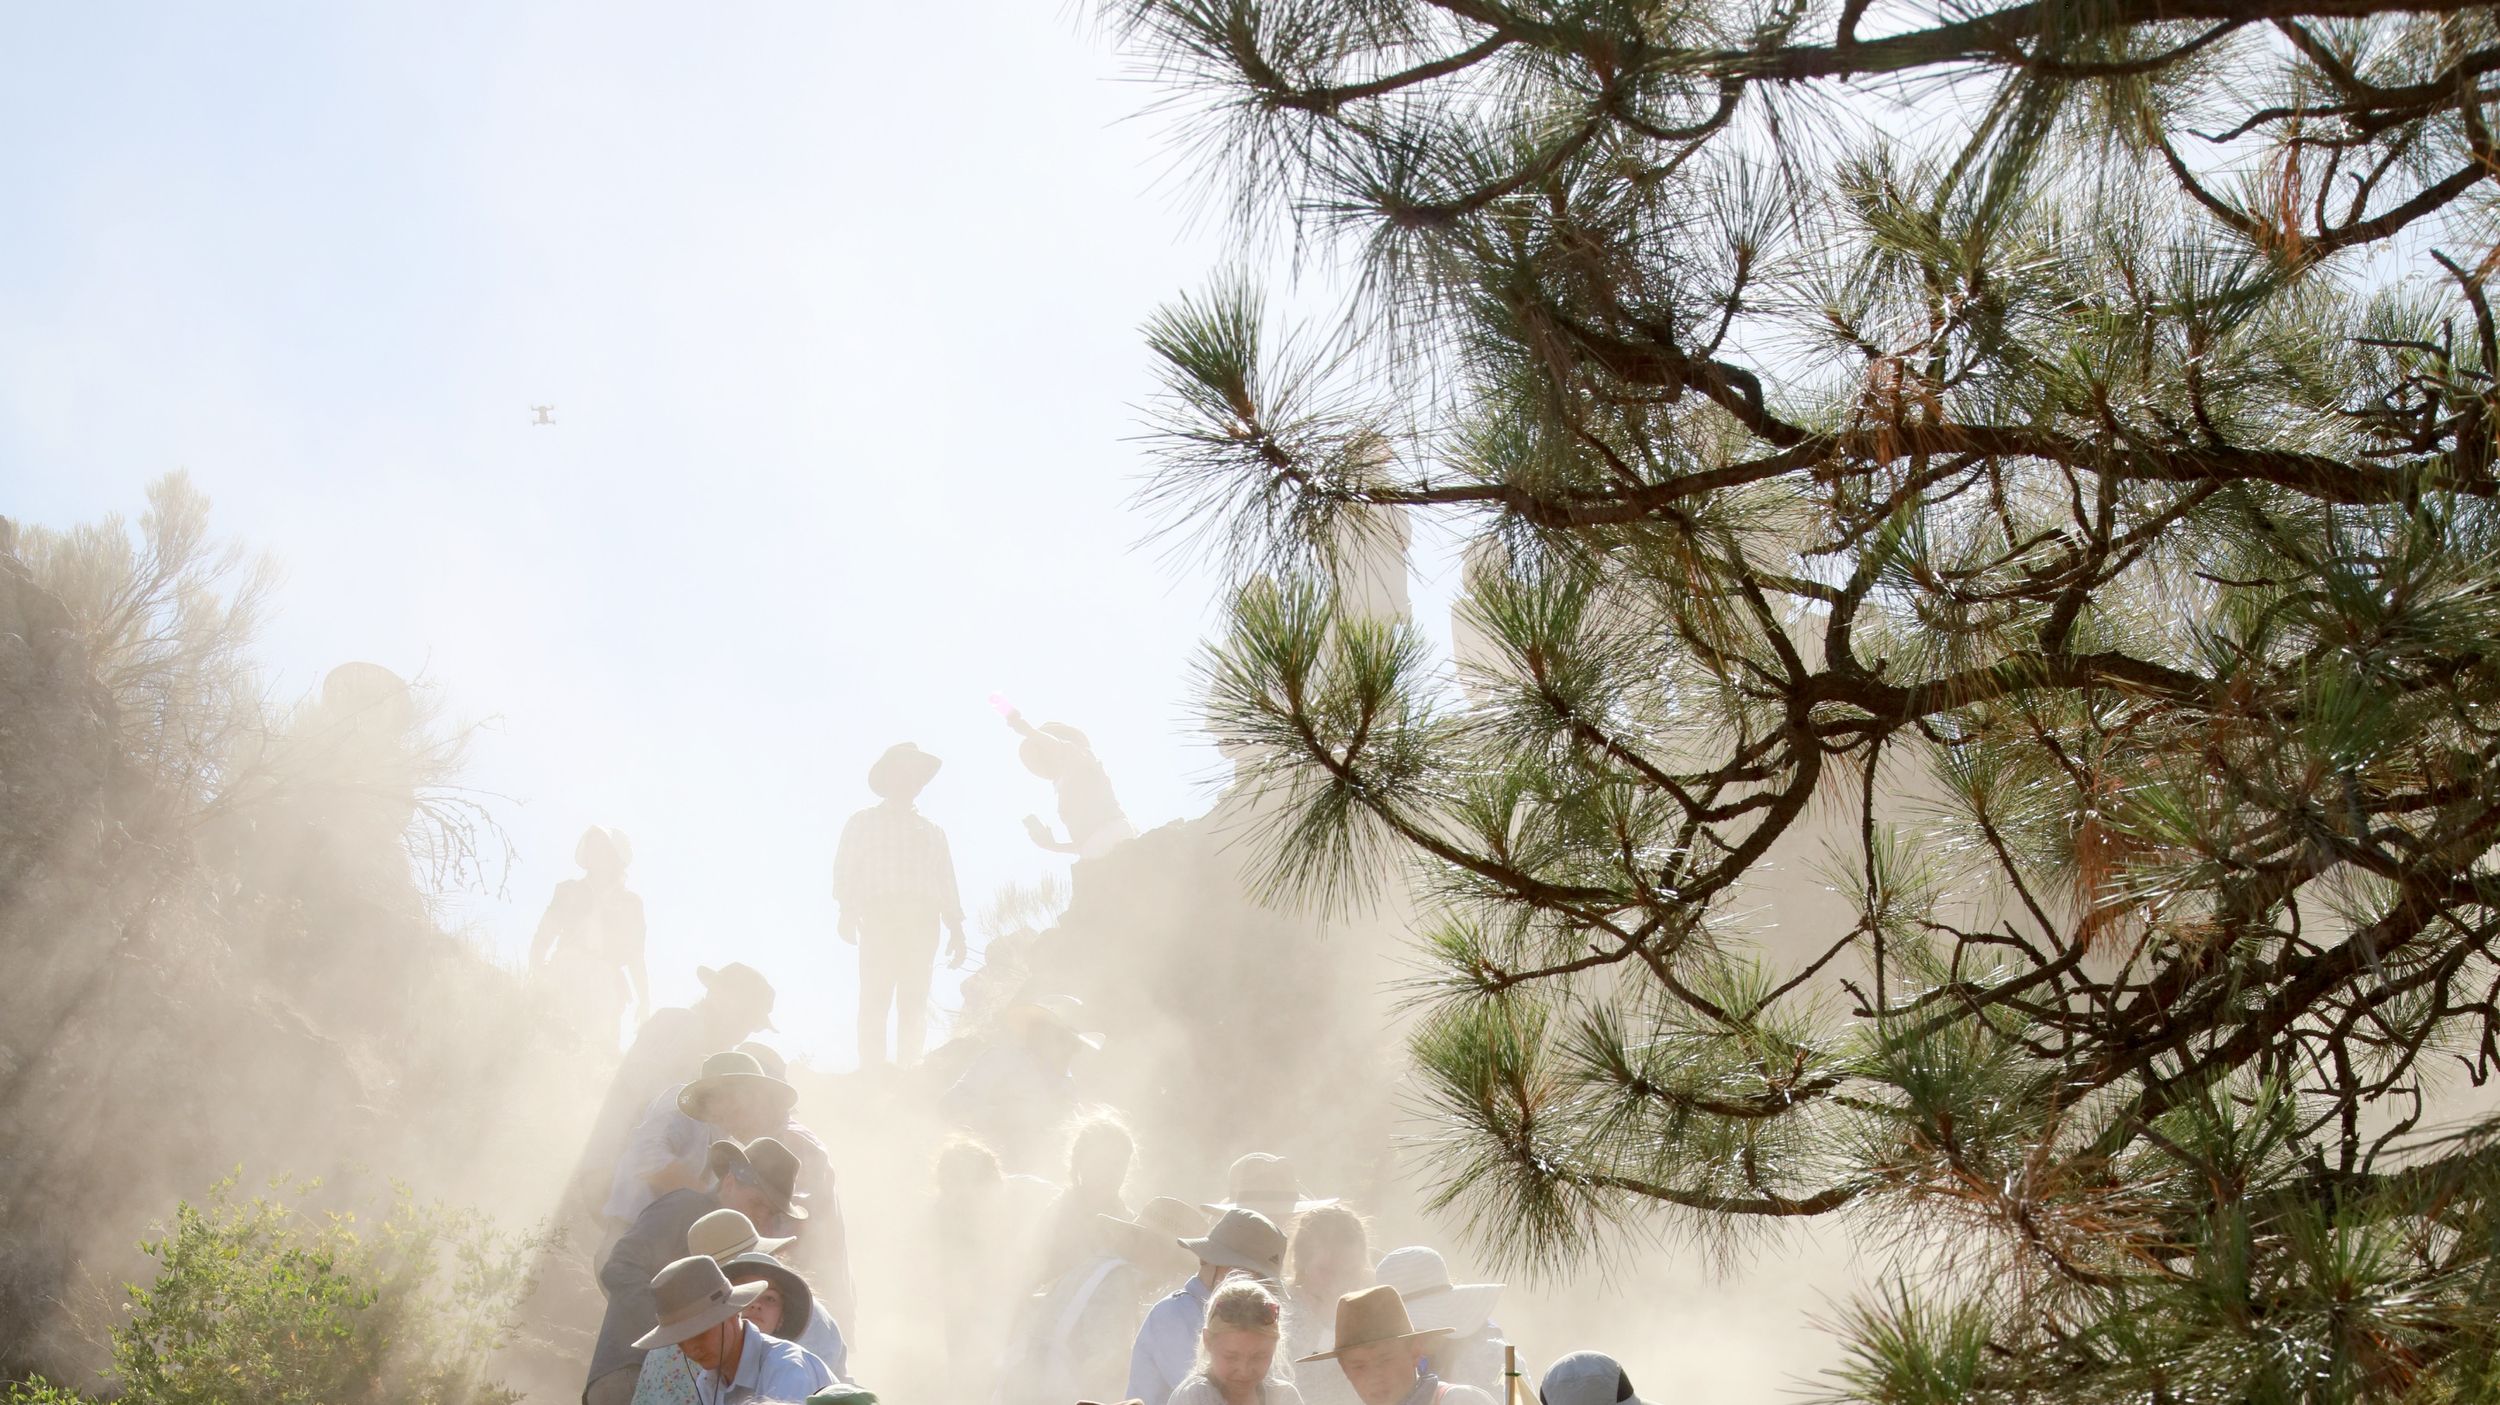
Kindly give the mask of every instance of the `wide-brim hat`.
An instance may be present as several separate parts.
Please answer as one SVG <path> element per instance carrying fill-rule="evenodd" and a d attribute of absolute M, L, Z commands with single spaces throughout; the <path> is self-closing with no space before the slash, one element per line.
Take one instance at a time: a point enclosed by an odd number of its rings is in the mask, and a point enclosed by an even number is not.
<path fill-rule="evenodd" d="M 1334 1360 L 1353 1349 L 1385 1342 L 1409 1342 L 1452 1335 L 1447 1328 L 1416 1329 L 1397 1290 L 1384 1284 L 1342 1296 L 1336 1307 L 1334 1345 L 1331 1350 L 1298 1358 L 1301 1363 Z"/>
<path fill-rule="evenodd" d="M 1197 1256 L 1201 1262 L 1251 1272 L 1268 1281 L 1280 1281 L 1287 1243 L 1284 1233 L 1268 1218 L 1248 1209 L 1236 1208 L 1226 1211 L 1202 1237 L 1183 1237 L 1176 1241 Z"/>
<path fill-rule="evenodd" d="M 758 971 L 744 963 L 734 962 L 719 968 L 701 966 L 697 967 L 697 978 L 706 990 L 732 996 L 743 996 L 761 1004 L 767 1017 L 777 995 L 768 980 Z M 773 1031 L 774 1027 L 766 1017 L 758 1026 L 764 1030 Z"/>
<path fill-rule="evenodd" d="M 1424 1246 L 1407 1246 L 1384 1255 L 1375 1271 L 1375 1283 L 1397 1289 L 1415 1325 L 1424 1328 L 1446 1328 L 1459 1335 L 1474 1333 L 1488 1323 L 1505 1285 L 1497 1283 L 1453 1284 L 1444 1258 L 1437 1250 Z"/>
<path fill-rule="evenodd" d="M 730 1320 L 763 1295 L 763 1284 L 732 1286 L 720 1265 L 708 1256 L 694 1255 L 671 1262 L 652 1279 L 651 1288 L 659 1322 L 631 1345 L 637 1350 L 652 1350 L 676 1344 Z"/>
<path fill-rule="evenodd" d="M 787 1340 L 795 1340 L 804 1332 L 813 1311 L 813 1293 L 805 1278 L 794 1269 L 768 1253 L 749 1253 L 734 1257 L 723 1265 L 724 1272 L 733 1284 L 749 1282 L 747 1275 L 766 1282 L 779 1291 L 783 1301 L 783 1312 L 779 1336 Z"/>
<path fill-rule="evenodd" d="M 931 780 L 943 764 L 940 759 L 920 749 L 914 743 L 904 742 L 891 747 L 871 766 L 868 775 L 868 784 L 873 793 L 884 799 L 906 798 L 917 795 Z"/>
<path fill-rule="evenodd" d="M 1291 1162 L 1283 1157 L 1254 1151 L 1235 1160 L 1228 1173 L 1228 1200 L 1201 1206 L 1210 1213 L 1220 1215 L 1234 1209 L 1249 1209 L 1281 1227 L 1287 1220 L 1338 1203 L 1335 1198 L 1311 1198 L 1304 1195 Z"/>
<path fill-rule="evenodd" d="M 775 1208 L 793 1220 L 805 1221 L 809 1216 L 806 1208 L 799 1203 L 806 1195 L 796 1188 L 800 1164 L 796 1154 L 773 1138 L 763 1136 L 743 1146 L 730 1140 L 714 1141 L 707 1155 L 707 1167 L 714 1178 L 723 1178 L 741 1171 L 749 1172 L 779 1201 Z"/>
<path fill-rule="evenodd" d="M 721 1208 L 707 1213 L 697 1219 L 687 1230 L 687 1253 L 705 1255 L 725 1264 L 736 1258 L 755 1253 L 774 1254 L 796 1242 L 794 1237 L 762 1237 L 747 1216 L 735 1209 Z"/>
<path fill-rule="evenodd" d="M 699 1121 L 707 1120 L 700 1108 L 713 1094 L 744 1088 L 764 1091 L 773 1099 L 777 1112 L 785 1117 L 797 1101 L 797 1090 L 789 1084 L 766 1074 L 758 1060 L 744 1052 L 732 1050 L 714 1054 L 704 1060 L 697 1078 L 680 1089 L 677 1105 L 680 1112 Z"/>
<path fill-rule="evenodd" d="M 1097 1216 L 1109 1235 L 1116 1252 L 1132 1262 L 1149 1267 L 1166 1264 L 1177 1267 L 1189 1261 L 1190 1254 L 1181 1241 L 1203 1236 L 1209 1227 L 1206 1216 L 1186 1203 L 1170 1197 L 1157 1197 L 1141 1209 L 1134 1220 L 1108 1215 Z"/>

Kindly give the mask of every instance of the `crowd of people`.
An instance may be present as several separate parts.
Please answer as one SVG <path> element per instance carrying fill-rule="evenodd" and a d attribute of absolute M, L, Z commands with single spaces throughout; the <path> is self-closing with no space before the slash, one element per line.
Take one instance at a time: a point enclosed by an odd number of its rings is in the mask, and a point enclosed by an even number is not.
<path fill-rule="evenodd" d="M 1287 1158 L 1257 1150 L 1237 1156 L 1220 1197 L 1131 1197 L 1136 1141 L 1115 1110 L 1079 1106 L 1070 1069 L 1102 1046 L 1075 999 L 1027 990 L 1005 1005 L 983 1045 L 949 1080 L 935 1110 L 954 1131 L 932 1167 L 939 1317 L 958 1389 L 996 1405 L 1493 1405 L 1521 1405 L 1527 1387 L 1494 1319 L 1503 1285 L 1455 1282 L 1441 1253 L 1421 1244 L 1374 1252 L 1372 1222 L 1339 1197 L 1310 1193 Z M 596 1239 L 592 1263 L 605 1306 L 581 1389 L 584 1405 L 875 1405 L 851 1369 L 859 1299 L 831 1148 L 799 1118 L 800 1095 L 768 1042 L 775 991 L 760 971 L 735 963 L 700 970 L 701 998 L 641 1018 L 582 1154 L 575 1198 Z M 885 752 L 868 776 L 879 801 L 845 825 L 834 868 L 841 935 L 860 949 L 860 1063 L 900 1065 L 920 1058 L 932 969 L 942 950 L 963 957 L 962 913 L 944 834 L 913 805 L 940 763 L 908 743 Z M 585 875 L 557 892 L 533 957 L 543 969 L 597 980 L 575 1003 L 591 1021 L 642 1001 L 641 912 L 622 882 L 630 850 L 614 831 L 593 830 L 580 849 Z M 1034 820 L 1035 840 L 1083 854 L 1132 834 L 1081 736 L 1061 727 L 1029 728 L 1009 710 L 1034 770 L 1059 782 L 1067 841 Z M 1612 1360 L 1588 1352 L 1552 1363 L 1538 1388 L 1544 1405 L 1618 1405 L 1638 1399 Z M 1062 1179 L 1025 1173 L 1044 1144 L 1066 1147 Z"/>

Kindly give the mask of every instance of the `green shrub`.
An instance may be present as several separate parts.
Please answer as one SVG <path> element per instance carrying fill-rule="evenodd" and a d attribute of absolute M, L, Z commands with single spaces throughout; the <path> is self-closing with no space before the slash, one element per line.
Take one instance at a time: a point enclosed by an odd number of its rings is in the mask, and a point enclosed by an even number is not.
<path fill-rule="evenodd" d="M 0 1395 L 0 1405 L 92 1405 L 90 1398 L 64 1387 L 58 1386 L 39 1376 L 30 1380 L 8 1383 Z"/>
<path fill-rule="evenodd" d="M 507 1405 L 519 1397 L 485 1375 L 489 1358 L 512 1334 L 537 1240 L 503 1234 L 474 1212 L 418 1203 L 403 1186 L 381 1217 L 366 1226 L 352 1214 L 299 1211 L 272 1197 L 311 1186 L 274 1185 L 270 1196 L 238 1202 L 231 1179 L 213 1188 L 205 1206 L 182 1203 L 161 1238 L 140 1245 L 159 1265 L 152 1286 L 129 1286 L 131 1319 L 112 1330 L 112 1370 L 123 1400 L 155 1405 Z M 10 1395 L 5 1405 L 65 1405 L 79 1397 L 39 1382 Z"/>

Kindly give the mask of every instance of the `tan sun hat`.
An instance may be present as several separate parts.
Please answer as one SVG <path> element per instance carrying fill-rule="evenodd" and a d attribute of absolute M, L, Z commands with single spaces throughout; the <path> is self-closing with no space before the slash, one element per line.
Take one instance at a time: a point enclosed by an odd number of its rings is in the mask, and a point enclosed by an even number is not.
<path fill-rule="evenodd" d="M 1201 1262 L 1251 1272 L 1271 1282 L 1280 1280 L 1287 1244 L 1284 1234 L 1267 1218 L 1250 1209 L 1236 1208 L 1226 1211 L 1203 1237 L 1182 1237 L 1176 1242 L 1196 1255 Z"/>
<path fill-rule="evenodd" d="M 1159 1197 L 1146 1203 L 1133 1221 L 1108 1215 L 1097 1216 L 1120 1256 L 1149 1269 L 1171 1268 L 1179 1271 L 1191 1261 L 1190 1253 L 1179 1245 L 1181 1241 L 1205 1235 L 1209 1220 L 1200 1210 L 1172 1197 Z"/>
<path fill-rule="evenodd" d="M 741 1255 L 752 1253 L 774 1254 L 797 1241 L 791 1237 L 761 1237 L 747 1216 L 737 1210 L 723 1208 L 708 1213 L 697 1219 L 687 1230 L 687 1252 L 702 1255 L 724 1264 Z"/>
<path fill-rule="evenodd" d="M 1299 1358 L 1299 1362 L 1334 1360 L 1353 1349 L 1390 1341 L 1414 1341 L 1451 1335 L 1446 1328 L 1416 1329 L 1396 1288 L 1382 1285 L 1341 1296 L 1336 1307 L 1334 1349 Z"/>
<path fill-rule="evenodd" d="M 1375 1272 L 1376 1283 L 1397 1289 L 1414 1322 L 1422 1328 L 1445 1328 L 1463 1336 L 1486 1326 L 1505 1285 L 1494 1283 L 1453 1284 L 1444 1257 L 1436 1250 L 1421 1245 L 1395 1249 L 1382 1258 Z"/>
<path fill-rule="evenodd" d="M 779 1113 L 786 1116 L 796 1103 L 798 1093 L 790 1084 L 766 1074 L 760 1062 L 752 1055 L 736 1049 L 711 1055 L 703 1061 L 697 1078 L 683 1086 L 678 1094 L 677 1105 L 680 1112 L 699 1121 L 706 1120 L 700 1110 L 706 1100 L 716 1093 L 743 1087 L 762 1089 L 772 1098 Z"/>
<path fill-rule="evenodd" d="M 1292 1163 L 1283 1157 L 1254 1151 L 1235 1160 L 1228 1173 L 1228 1201 L 1202 1206 L 1211 1213 L 1219 1214 L 1238 1208 L 1253 1210 L 1280 1228 L 1299 1215 L 1337 1203 L 1335 1199 L 1309 1199 L 1304 1196 Z"/>
<path fill-rule="evenodd" d="M 733 1288 L 719 1263 L 707 1256 L 693 1255 L 672 1262 L 651 1280 L 651 1289 L 658 1314 L 658 1324 L 632 1344 L 638 1350 L 651 1350 L 679 1343 L 733 1318 L 762 1295 L 766 1287 L 761 1282 Z"/>

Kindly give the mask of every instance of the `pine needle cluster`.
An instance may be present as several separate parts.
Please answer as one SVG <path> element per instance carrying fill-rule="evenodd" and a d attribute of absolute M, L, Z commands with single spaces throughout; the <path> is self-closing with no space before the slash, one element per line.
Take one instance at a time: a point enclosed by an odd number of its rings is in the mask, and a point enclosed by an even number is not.
<path fill-rule="evenodd" d="M 2470 1112 L 2500 1053 L 2500 527 L 2489 275 L 2500 265 L 2500 12 L 2434 0 L 1902 0 L 1123 0 L 1110 18 L 1194 120 L 1206 168 L 1253 236 L 1279 229 L 1350 260 L 1359 288 L 1334 339 L 1287 338 L 1240 279 L 1173 305 L 1148 331 L 1168 374 L 1155 498 L 1232 549 L 1246 582 L 1206 666 L 1211 716 L 1274 813 L 1270 876 L 1280 888 L 1343 894 L 1406 858 L 1433 912 L 1414 1060 L 1435 1120 L 1440 1197 L 1515 1260 L 1565 1266 L 1665 1228 L 1732 1245 L 1768 1220 L 1837 1215 L 1899 1242 L 1921 1271 L 1850 1313 L 1842 1396 L 1882 1401 L 2473 1400 L 2500 1390 L 2500 1129 Z M 1474 536 L 1464 624 L 1480 644 L 1450 678 L 1407 626 L 1339 615 L 1326 582 L 1347 525 L 1388 507 L 1450 514 Z M 1855 916 L 1801 949 L 1760 926 L 1766 859 L 1819 822 L 1842 835 L 1831 869 Z"/>

